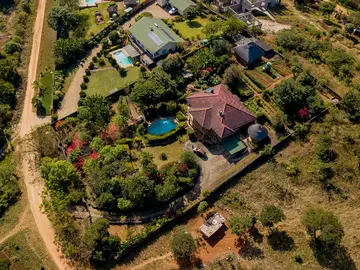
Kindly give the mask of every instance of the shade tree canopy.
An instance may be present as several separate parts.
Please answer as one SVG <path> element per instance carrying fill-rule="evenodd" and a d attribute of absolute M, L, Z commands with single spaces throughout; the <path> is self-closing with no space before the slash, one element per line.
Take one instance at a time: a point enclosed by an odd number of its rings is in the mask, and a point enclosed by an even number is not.
<path fill-rule="evenodd" d="M 268 227 L 272 227 L 277 223 L 281 222 L 282 221 L 286 219 L 284 212 L 279 208 L 274 205 L 266 205 L 262 210 L 260 215 L 259 218 L 259 219 L 263 225 L 264 226 Z"/>
<path fill-rule="evenodd" d="M 171 76 L 159 67 L 157 67 L 151 71 L 153 72 L 142 74 L 142 76 L 134 85 L 130 96 L 133 101 L 144 107 L 155 107 L 159 103 L 168 101 L 178 96 L 177 85 L 171 78 Z"/>
<path fill-rule="evenodd" d="M 184 261 L 188 261 L 193 257 L 196 250 L 196 246 L 195 241 L 191 235 L 191 234 L 184 232 L 178 232 L 173 235 L 173 236 L 171 240 L 171 249 L 174 256 L 177 260 Z"/>
<path fill-rule="evenodd" d="M 236 215 L 232 216 L 229 218 L 229 222 L 230 228 L 233 234 L 235 234 L 239 236 L 247 232 L 253 225 L 253 218 L 251 215 L 247 214 L 245 215 Z"/>
<path fill-rule="evenodd" d="M 77 27 L 79 23 L 79 19 L 76 13 L 75 13 L 70 9 L 68 7 L 60 6 L 61 7 L 56 7 L 52 8 L 48 17 L 48 23 L 50 27 L 54 29 L 57 33 L 58 38 L 66 38 L 69 36 L 69 32 Z"/>
<path fill-rule="evenodd" d="M 322 246 L 326 249 L 340 246 L 342 239 L 344 235 L 344 230 L 342 225 L 336 216 L 331 212 L 324 210 L 320 208 L 309 208 L 304 214 L 302 218 L 302 222 L 306 229 L 309 235 L 314 242 Z"/>

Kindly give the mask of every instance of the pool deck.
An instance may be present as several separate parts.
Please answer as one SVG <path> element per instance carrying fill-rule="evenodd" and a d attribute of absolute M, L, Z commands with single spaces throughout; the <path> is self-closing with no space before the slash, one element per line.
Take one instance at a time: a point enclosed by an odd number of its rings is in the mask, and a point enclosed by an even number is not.
<path fill-rule="evenodd" d="M 128 57 L 130 59 L 131 59 L 127 53 L 121 48 L 121 49 L 116 50 L 110 53 L 112 56 L 116 61 L 122 68 L 132 67 L 135 65 L 131 64 L 124 66 L 120 61 L 119 62 L 115 56 L 115 52 L 116 53 L 120 51 L 122 51 L 124 55 Z"/>
<path fill-rule="evenodd" d="M 113 0 L 96 0 L 96 3 L 92 4 L 89 4 L 85 2 L 87 1 L 83 0 L 79 3 L 79 8 L 86 8 L 97 7 L 97 4 L 100 3 L 105 3 L 116 2 Z"/>

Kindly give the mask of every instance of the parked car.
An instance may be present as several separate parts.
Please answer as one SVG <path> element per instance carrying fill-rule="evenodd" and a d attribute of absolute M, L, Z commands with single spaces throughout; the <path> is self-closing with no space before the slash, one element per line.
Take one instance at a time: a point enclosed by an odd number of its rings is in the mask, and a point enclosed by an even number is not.
<path fill-rule="evenodd" d="M 174 7 L 170 9 L 169 12 L 170 15 L 174 15 L 177 14 L 178 10 L 178 9 Z"/>
<path fill-rule="evenodd" d="M 192 149 L 193 151 L 197 156 L 201 157 L 205 157 L 206 155 L 206 151 L 204 149 L 200 148 L 195 145 L 195 147 L 193 144 Z"/>

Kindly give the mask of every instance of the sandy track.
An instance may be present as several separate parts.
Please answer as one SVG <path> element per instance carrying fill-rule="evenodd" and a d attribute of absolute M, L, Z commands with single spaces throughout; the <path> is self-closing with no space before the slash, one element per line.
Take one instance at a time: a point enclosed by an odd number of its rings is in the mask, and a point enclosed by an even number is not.
<path fill-rule="evenodd" d="M 36 172 L 35 155 L 22 147 L 21 143 L 18 150 L 21 154 L 21 161 L 20 163 L 22 175 L 27 188 L 27 192 L 30 208 L 40 234 L 49 253 L 59 269 L 71 269 L 67 265 L 61 253 L 58 248 L 54 243 L 55 235 L 50 222 L 46 215 L 42 212 L 40 208 L 42 201 L 41 195 L 43 188 L 43 182 L 38 180 L 40 179 Z M 33 33 L 33 41 L 28 72 L 27 84 L 22 115 L 19 125 L 19 136 L 22 138 L 31 132 L 32 128 L 49 122 L 50 118 L 38 118 L 36 114 L 33 110 L 31 102 L 34 95 L 34 91 L 32 84 L 36 79 L 38 61 L 39 57 L 42 33 L 45 14 L 46 0 L 39 0 L 38 2 L 37 13 Z M 24 147 L 27 143 L 26 141 L 23 145 Z"/>
<path fill-rule="evenodd" d="M 23 212 L 20 217 L 17 225 L 9 232 L 2 238 L 0 240 L 0 245 L 7 241 L 7 240 L 20 231 L 26 228 L 28 225 L 27 221 L 28 221 L 29 214 L 32 214 L 28 212 L 30 210 L 28 206 L 27 206 Z"/>
<path fill-rule="evenodd" d="M 168 258 L 171 258 L 172 256 L 172 254 L 170 253 L 168 253 L 162 256 L 155 257 L 145 261 L 142 263 L 131 268 L 131 270 L 138 270 L 156 261 L 161 260 Z"/>
<path fill-rule="evenodd" d="M 23 110 L 21 118 L 19 125 L 20 129 L 20 136 L 22 137 L 27 134 L 31 132 L 32 127 L 33 127 L 47 123 L 50 121 L 50 117 L 40 118 L 38 117 L 33 109 L 31 101 L 35 93 L 35 91 L 32 86 L 32 84 L 37 78 L 37 68 L 40 50 L 42 32 L 45 13 L 46 0 L 39 0 L 38 5 L 37 14 L 34 26 L 33 35 L 33 40 L 31 53 L 29 66 L 28 70 L 27 85 L 26 90 Z"/>
<path fill-rule="evenodd" d="M 58 115 L 59 119 L 61 119 L 77 111 L 78 107 L 78 102 L 80 98 L 80 93 L 81 89 L 80 86 L 83 81 L 83 77 L 85 73 L 85 71 L 92 60 L 92 57 L 97 55 L 96 54 L 101 51 L 101 47 L 99 46 L 91 51 L 91 52 L 82 65 L 83 66 L 80 66 L 71 82 L 69 87 L 66 92 L 61 108 L 58 111 Z"/>

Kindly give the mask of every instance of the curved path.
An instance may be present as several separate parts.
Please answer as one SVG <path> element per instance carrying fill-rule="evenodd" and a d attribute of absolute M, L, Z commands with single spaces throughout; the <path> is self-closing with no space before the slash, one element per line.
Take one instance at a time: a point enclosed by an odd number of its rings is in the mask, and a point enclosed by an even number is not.
<path fill-rule="evenodd" d="M 58 248 L 54 243 L 55 237 L 54 231 L 48 218 L 41 210 L 40 208 L 42 201 L 41 194 L 43 189 L 43 185 L 42 181 L 36 181 L 40 179 L 36 173 L 35 161 L 36 163 L 35 154 L 22 147 L 27 145 L 27 141 L 19 145 L 17 151 L 21 152 L 21 161 L 20 165 L 23 178 L 27 188 L 27 192 L 30 208 L 40 234 L 49 253 L 59 269 L 70 269 L 64 259 Z M 27 85 L 24 102 L 23 110 L 18 130 L 20 138 L 23 138 L 31 132 L 32 128 L 50 122 L 50 118 L 38 118 L 32 107 L 32 99 L 34 95 L 34 90 L 31 83 L 36 80 L 37 72 L 37 68 L 40 51 L 41 39 L 45 14 L 46 0 L 39 0 L 38 2 L 37 13 L 33 33 L 33 41 L 28 72 Z"/>
<path fill-rule="evenodd" d="M 145 261 L 142 263 L 131 268 L 131 270 L 137 270 L 142 268 L 147 265 L 156 261 L 165 259 L 172 256 L 172 254 L 170 253 L 168 253 L 162 256 L 155 257 Z"/>
<path fill-rule="evenodd" d="M 28 217 L 29 211 L 30 210 L 28 206 L 27 206 L 21 215 L 18 222 L 16 226 L 3 237 L 0 240 L 0 245 L 7 241 L 7 240 L 20 231 L 26 228 L 28 225 L 27 221 L 28 221 L 27 217 Z"/>

